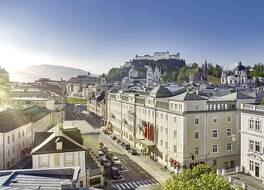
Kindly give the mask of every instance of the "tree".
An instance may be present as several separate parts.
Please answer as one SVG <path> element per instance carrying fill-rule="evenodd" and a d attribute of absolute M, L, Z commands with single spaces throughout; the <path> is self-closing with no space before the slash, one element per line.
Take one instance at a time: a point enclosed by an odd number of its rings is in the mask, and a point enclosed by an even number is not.
<path fill-rule="evenodd" d="M 183 68 L 180 68 L 178 76 L 178 81 L 182 82 L 188 80 L 187 70 L 186 67 L 181 67 Z"/>
<path fill-rule="evenodd" d="M 264 105 L 264 97 L 261 102 L 261 105 Z"/>
<path fill-rule="evenodd" d="M 216 174 L 215 169 L 207 165 L 202 164 L 197 166 L 192 169 L 187 169 L 178 174 L 174 175 L 172 178 L 168 179 L 162 187 L 163 190 L 197 190 L 195 189 L 204 190 L 212 189 L 217 190 L 235 190 L 225 178 Z"/>
<path fill-rule="evenodd" d="M 253 66 L 253 70 L 252 75 L 255 77 L 261 76 L 264 77 L 264 65 L 261 63 L 257 64 L 255 64 L 254 68 Z"/>

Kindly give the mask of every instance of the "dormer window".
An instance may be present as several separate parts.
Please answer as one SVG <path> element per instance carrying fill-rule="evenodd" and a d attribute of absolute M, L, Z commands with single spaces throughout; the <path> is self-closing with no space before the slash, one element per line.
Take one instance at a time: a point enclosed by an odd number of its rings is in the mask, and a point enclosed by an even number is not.
<path fill-rule="evenodd" d="M 61 138 L 57 138 L 55 142 L 56 142 L 56 150 L 62 150 L 62 142 Z"/>

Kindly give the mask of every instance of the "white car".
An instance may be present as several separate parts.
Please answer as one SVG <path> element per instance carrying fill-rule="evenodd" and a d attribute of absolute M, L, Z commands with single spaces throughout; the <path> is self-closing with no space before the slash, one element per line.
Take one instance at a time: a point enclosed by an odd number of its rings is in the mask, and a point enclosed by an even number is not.
<path fill-rule="evenodd" d="M 105 159 L 105 154 L 101 151 L 99 151 L 98 154 L 99 159 L 101 160 Z"/>
<path fill-rule="evenodd" d="M 102 162 L 104 167 L 110 167 L 111 166 L 111 162 L 108 160 L 107 159 L 103 159 Z"/>
<path fill-rule="evenodd" d="M 113 164 L 116 165 L 120 165 L 121 163 L 118 157 L 114 156 L 112 159 Z"/>

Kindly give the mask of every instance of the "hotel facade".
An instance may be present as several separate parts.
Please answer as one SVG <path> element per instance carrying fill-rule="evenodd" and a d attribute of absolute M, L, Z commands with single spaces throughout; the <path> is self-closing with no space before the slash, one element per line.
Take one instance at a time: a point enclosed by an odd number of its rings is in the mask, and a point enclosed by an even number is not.
<path fill-rule="evenodd" d="M 263 164 L 264 158 L 264 125 L 263 127 L 264 119 L 264 106 L 256 105 L 245 104 L 241 106 L 241 165 L 245 173 L 247 173 L 256 178 L 264 181 L 264 162 Z"/>
<path fill-rule="evenodd" d="M 133 146 L 139 149 L 144 153 L 165 166 L 172 170 L 182 168 L 188 168 L 200 163 L 206 163 L 217 168 L 227 168 L 234 167 L 239 164 L 240 145 L 239 130 L 240 122 L 239 108 L 241 103 L 246 103 L 256 101 L 251 97 L 236 93 L 227 95 L 220 98 L 211 98 L 203 97 L 187 91 L 173 96 L 167 88 L 160 86 L 154 89 L 148 94 L 141 94 L 133 92 L 110 92 L 108 98 L 108 128 L 121 139 L 128 142 Z"/>

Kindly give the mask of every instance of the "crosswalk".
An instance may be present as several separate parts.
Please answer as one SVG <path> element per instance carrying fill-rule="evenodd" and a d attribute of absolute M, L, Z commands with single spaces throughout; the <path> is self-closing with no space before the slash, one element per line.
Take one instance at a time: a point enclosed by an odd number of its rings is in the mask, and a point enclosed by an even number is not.
<path fill-rule="evenodd" d="M 115 185 L 116 189 L 120 190 L 124 190 L 135 189 L 140 187 L 152 185 L 160 183 L 161 182 L 153 178 L 150 179 L 142 180 L 139 181 L 127 182 L 116 184 Z"/>

